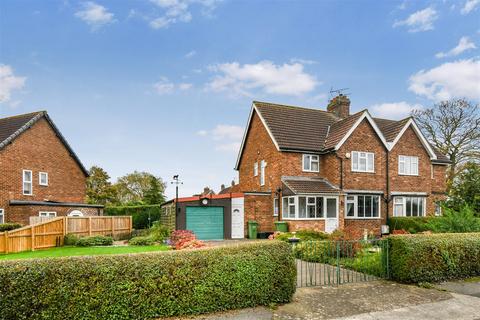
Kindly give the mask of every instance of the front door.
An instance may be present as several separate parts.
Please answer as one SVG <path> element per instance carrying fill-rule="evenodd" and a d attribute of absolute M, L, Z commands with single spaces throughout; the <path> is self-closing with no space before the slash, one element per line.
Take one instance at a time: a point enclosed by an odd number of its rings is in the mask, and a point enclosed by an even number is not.
<path fill-rule="evenodd" d="M 336 197 L 326 197 L 326 211 L 325 228 L 325 232 L 330 233 L 331 233 L 339 227 L 338 215 L 338 198 Z"/>
<path fill-rule="evenodd" d="M 231 238 L 234 239 L 240 239 L 244 238 L 244 198 L 232 198 L 232 223 Z"/>

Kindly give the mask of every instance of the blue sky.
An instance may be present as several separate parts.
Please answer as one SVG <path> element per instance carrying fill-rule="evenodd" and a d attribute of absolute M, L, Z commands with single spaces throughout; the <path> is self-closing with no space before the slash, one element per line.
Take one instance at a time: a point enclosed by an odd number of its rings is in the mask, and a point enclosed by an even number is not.
<path fill-rule="evenodd" d="M 46 109 L 86 166 L 98 165 L 106 169 L 113 179 L 134 170 L 144 170 L 159 175 L 169 182 L 173 174 L 179 174 L 184 183 L 179 193 L 186 196 L 201 191 L 205 185 L 217 191 L 221 183 L 228 184 L 236 175 L 233 168 L 252 100 L 263 100 L 325 109 L 331 88 L 348 88 L 354 112 L 369 107 L 374 115 L 395 118 L 405 117 L 411 109 L 427 107 L 439 100 L 459 96 L 480 101 L 480 0 L 441 1 L 260 1 L 172 0 L 99 1 L 33 1 L 5 0 L 0 3 L 0 117 Z M 169 184 L 166 195 L 171 196 L 175 193 Z"/>

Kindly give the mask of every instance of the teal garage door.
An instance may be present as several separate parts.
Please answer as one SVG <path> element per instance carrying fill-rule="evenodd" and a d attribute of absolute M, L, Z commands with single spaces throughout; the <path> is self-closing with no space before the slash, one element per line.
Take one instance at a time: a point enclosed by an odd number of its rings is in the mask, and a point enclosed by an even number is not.
<path fill-rule="evenodd" d="M 187 230 L 192 230 L 198 238 L 196 239 L 205 240 L 213 240 L 224 239 L 224 220 L 223 207 L 186 207 L 186 226 Z"/>

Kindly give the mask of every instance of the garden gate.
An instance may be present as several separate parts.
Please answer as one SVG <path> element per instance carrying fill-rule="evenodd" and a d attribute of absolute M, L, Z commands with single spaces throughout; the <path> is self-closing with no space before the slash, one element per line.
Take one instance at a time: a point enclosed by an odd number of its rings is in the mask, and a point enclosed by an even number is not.
<path fill-rule="evenodd" d="M 335 286 L 341 284 L 377 280 L 378 278 L 388 279 L 390 275 L 389 261 L 388 259 L 389 251 L 388 240 L 360 240 L 348 241 L 344 240 L 336 241 L 304 241 L 292 244 L 297 266 L 297 287 L 322 286 Z"/>

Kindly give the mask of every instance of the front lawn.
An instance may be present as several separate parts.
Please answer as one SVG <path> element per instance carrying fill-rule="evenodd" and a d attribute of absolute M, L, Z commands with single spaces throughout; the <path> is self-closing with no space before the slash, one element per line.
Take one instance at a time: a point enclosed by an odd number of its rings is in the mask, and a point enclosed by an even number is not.
<path fill-rule="evenodd" d="M 123 254 L 132 253 L 136 253 L 158 251 L 164 251 L 169 249 L 169 247 L 165 245 L 152 245 L 150 246 L 117 246 L 95 247 L 83 247 L 67 246 L 35 251 L 29 251 L 7 254 L 0 254 L 0 260 L 27 259 L 37 258 L 58 257 L 72 256 L 93 255 Z"/>

